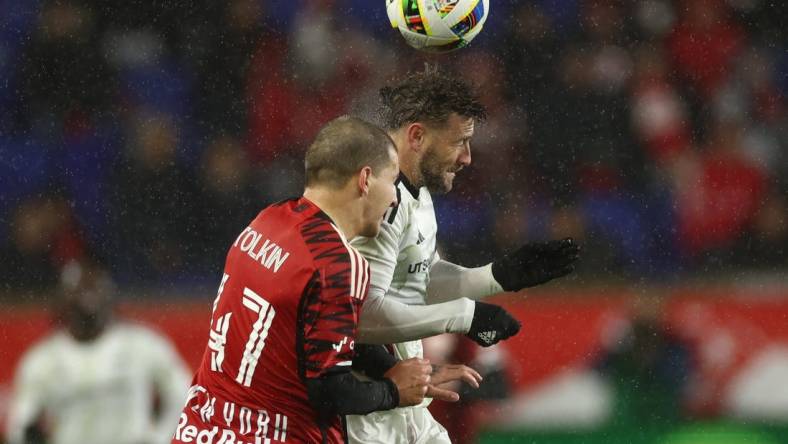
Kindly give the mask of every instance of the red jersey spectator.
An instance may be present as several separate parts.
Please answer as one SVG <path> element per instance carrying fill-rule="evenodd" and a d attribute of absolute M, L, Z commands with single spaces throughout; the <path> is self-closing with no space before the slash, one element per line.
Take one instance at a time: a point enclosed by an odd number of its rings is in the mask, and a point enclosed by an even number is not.
<path fill-rule="evenodd" d="M 667 47 L 671 54 L 677 71 L 690 82 L 702 98 L 709 99 L 724 84 L 730 72 L 732 62 L 744 47 L 744 32 L 740 26 L 729 17 L 727 6 L 723 0 L 685 0 L 684 5 L 684 15 L 668 39 Z"/>

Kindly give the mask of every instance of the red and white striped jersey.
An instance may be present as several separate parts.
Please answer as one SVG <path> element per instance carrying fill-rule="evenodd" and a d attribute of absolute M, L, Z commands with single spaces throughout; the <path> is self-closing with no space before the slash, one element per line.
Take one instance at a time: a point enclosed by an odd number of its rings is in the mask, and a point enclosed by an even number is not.
<path fill-rule="evenodd" d="M 317 378 L 329 373 L 350 371 L 358 316 L 369 285 L 369 266 L 365 259 L 349 244 L 328 216 L 304 197 L 272 205 L 265 209 L 242 231 L 229 250 L 223 276 L 213 308 L 207 347 L 201 364 L 195 376 L 173 443 L 204 442 L 217 443 L 320 442 L 344 443 L 344 431 L 338 416 L 328 424 L 319 424 L 316 413 L 308 401 L 304 378 Z"/>

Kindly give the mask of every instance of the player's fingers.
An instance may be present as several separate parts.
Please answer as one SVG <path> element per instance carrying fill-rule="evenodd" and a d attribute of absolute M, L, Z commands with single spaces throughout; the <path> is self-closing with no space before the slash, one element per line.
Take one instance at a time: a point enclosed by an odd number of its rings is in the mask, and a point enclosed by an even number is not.
<path fill-rule="evenodd" d="M 427 391 L 425 396 L 429 397 L 443 401 L 450 402 L 456 402 L 460 399 L 459 394 L 450 390 L 440 388 L 430 384 Z"/>
<path fill-rule="evenodd" d="M 567 245 L 563 245 L 559 250 L 558 248 L 556 251 L 557 256 L 567 258 L 575 258 L 579 257 L 580 247 L 576 244 L 571 244 Z"/>
<path fill-rule="evenodd" d="M 482 379 L 481 375 L 473 369 L 464 365 L 448 365 L 450 366 L 445 366 L 439 371 L 433 374 L 432 377 L 431 384 L 437 386 L 448 382 L 460 380 L 465 382 L 473 387 L 478 388 L 479 383 Z"/>
<path fill-rule="evenodd" d="M 458 378 L 472 386 L 478 388 L 479 383 L 481 382 L 483 378 L 477 371 L 470 367 L 463 365 L 457 365 L 456 370 L 458 374 Z"/>
<path fill-rule="evenodd" d="M 471 369 L 468 369 L 463 371 L 460 375 L 460 379 L 469 385 L 475 388 L 479 388 L 479 384 L 481 380 L 481 376 L 477 373 Z"/>
<path fill-rule="evenodd" d="M 521 324 L 518 320 L 517 322 L 513 324 L 500 336 L 500 340 L 507 339 L 515 335 L 520 331 L 521 327 Z"/>

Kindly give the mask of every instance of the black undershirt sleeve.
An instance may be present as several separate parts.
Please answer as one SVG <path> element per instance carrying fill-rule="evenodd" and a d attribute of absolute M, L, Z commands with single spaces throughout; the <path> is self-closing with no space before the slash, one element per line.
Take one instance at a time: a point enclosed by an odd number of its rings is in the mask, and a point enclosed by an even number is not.
<path fill-rule="evenodd" d="M 385 373 L 397 363 L 398 359 L 386 350 L 385 346 L 381 345 L 359 344 L 355 344 L 353 363 L 352 367 L 354 371 L 361 373 L 368 377 L 375 379 L 381 379 Z"/>
<path fill-rule="evenodd" d="M 329 374 L 318 378 L 307 378 L 305 382 L 310 403 L 322 418 L 329 418 L 335 415 L 364 415 L 374 411 L 387 410 L 397 407 L 399 403 L 398 391 L 396 385 L 389 379 L 366 381 L 359 380 L 349 371 Z"/>

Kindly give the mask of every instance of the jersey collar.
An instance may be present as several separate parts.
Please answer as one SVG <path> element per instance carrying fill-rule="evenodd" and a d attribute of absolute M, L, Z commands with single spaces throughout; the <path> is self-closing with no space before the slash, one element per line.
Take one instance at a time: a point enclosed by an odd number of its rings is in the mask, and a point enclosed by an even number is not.
<path fill-rule="evenodd" d="M 397 184 L 402 183 L 411 195 L 417 200 L 419 196 L 419 189 L 414 186 L 407 178 L 401 171 L 397 180 Z"/>
<path fill-rule="evenodd" d="M 335 223 L 324 211 L 313 202 L 307 198 L 301 195 L 296 201 L 295 211 L 300 212 L 309 211 L 312 217 L 314 217 L 325 220 L 335 225 Z"/>

